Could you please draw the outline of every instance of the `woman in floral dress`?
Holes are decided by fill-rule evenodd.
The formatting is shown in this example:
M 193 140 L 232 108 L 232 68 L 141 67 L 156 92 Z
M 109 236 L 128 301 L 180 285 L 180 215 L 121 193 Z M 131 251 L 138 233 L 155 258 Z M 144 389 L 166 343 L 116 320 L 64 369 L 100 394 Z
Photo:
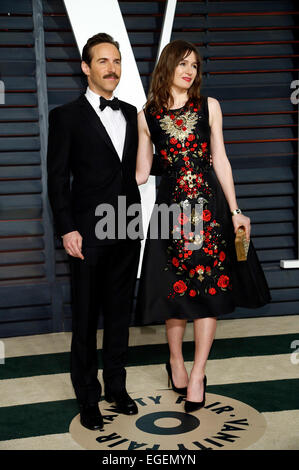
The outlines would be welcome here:
M 139 130 L 139 144 L 137 160 L 136 178 L 138 185 L 145 183 L 150 175 L 154 157 L 163 169 L 155 206 L 147 234 L 137 300 L 136 315 L 142 325 L 165 322 L 170 354 L 167 370 L 174 390 L 187 394 L 186 401 L 193 406 L 185 407 L 185 411 L 192 411 L 204 405 L 206 379 L 205 367 L 215 334 L 217 316 L 232 312 L 238 306 L 256 308 L 270 301 L 269 289 L 250 237 L 250 219 L 242 213 L 237 204 L 231 167 L 225 151 L 222 128 L 222 114 L 218 100 L 201 94 L 202 62 L 196 47 L 188 42 L 178 40 L 170 43 L 164 48 L 153 74 L 148 100 L 144 109 L 138 114 Z M 239 226 L 245 227 L 246 237 L 250 241 L 249 252 L 256 285 L 251 285 L 236 259 L 234 237 Z M 187 320 L 193 320 L 194 328 L 195 354 L 193 367 L 189 378 L 186 370 L 182 353 L 182 343 Z M 174 210 L 168 215 L 160 216 L 156 209 L 160 207 L 178 207 L 179 212 Z M 159 236 L 153 236 L 149 229 L 154 225 Z M 155 154 L 153 158 L 153 143 L 155 147 Z M 165 227 L 169 234 L 165 238 Z

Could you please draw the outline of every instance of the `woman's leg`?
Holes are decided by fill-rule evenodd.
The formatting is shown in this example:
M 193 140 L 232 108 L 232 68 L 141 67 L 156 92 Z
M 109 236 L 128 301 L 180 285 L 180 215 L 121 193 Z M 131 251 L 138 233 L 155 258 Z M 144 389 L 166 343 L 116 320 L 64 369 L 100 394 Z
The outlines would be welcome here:
M 187 392 L 187 400 L 190 401 L 199 402 L 203 400 L 203 393 L 204 389 L 203 384 L 203 380 L 205 373 L 205 367 L 214 338 L 216 329 L 216 318 L 212 317 L 205 318 L 201 318 L 194 320 L 194 330 L 195 352 L 194 364 L 190 376 Z
M 188 375 L 184 364 L 184 360 L 182 352 L 182 344 L 186 325 L 187 321 L 178 319 L 170 319 L 166 321 L 166 332 L 169 346 L 170 354 L 170 363 L 174 385 L 179 388 L 187 387 L 188 382 Z

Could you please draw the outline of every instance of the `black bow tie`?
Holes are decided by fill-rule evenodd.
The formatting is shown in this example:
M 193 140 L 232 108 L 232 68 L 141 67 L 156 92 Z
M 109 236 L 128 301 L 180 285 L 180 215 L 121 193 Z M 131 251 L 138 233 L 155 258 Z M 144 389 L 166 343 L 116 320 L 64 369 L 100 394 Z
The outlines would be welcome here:
M 110 106 L 113 110 L 118 110 L 120 109 L 119 105 L 119 101 L 118 98 L 114 97 L 113 100 L 108 100 L 101 96 L 100 99 L 100 108 L 102 112 L 106 107 L 106 106 Z

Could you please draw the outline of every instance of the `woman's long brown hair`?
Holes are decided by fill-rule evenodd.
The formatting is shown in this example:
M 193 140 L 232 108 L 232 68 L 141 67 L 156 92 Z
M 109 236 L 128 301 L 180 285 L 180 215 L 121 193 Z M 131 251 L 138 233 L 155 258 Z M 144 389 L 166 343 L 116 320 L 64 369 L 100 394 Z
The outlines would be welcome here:
M 198 68 L 197 69 L 197 74 L 193 83 L 188 92 L 188 100 L 186 104 L 193 102 L 195 106 L 199 106 L 201 99 L 200 89 L 202 78 L 202 59 L 195 45 L 186 41 L 180 40 L 174 40 L 165 46 L 161 54 L 158 62 L 153 72 L 147 101 L 145 106 L 145 110 L 149 110 L 154 114 L 160 112 L 161 108 L 169 109 L 174 104 L 171 90 L 175 69 L 182 59 L 194 52 L 196 56 Z

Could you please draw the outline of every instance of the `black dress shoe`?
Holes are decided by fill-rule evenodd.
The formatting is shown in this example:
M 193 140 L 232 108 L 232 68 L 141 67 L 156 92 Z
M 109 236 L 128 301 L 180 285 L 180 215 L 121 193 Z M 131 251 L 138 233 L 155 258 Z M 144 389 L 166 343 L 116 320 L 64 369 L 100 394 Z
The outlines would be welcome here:
M 103 427 L 103 418 L 100 411 L 97 402 L 96 404 L 80 405 L 80 421 L 83 426 L 91 430 L 95 430 L 102 429 Z
M 195 402 L 186 400 L 184 406 L 185 412 L 190 413 L 188 412 L 193 412 L 203 407 L 204 407 L 205 403 L 206 396 L 206 389 L 207 379 L 205 375 L 203 381 L 204 387 L 203 400 L 200 402 Z
M 116 406 L 118 412 L 128 415 L 133 415 L 138 413 L 138 409 L 136 404 L 134 400 L 129 396 L 126 390 L 123 391 L 118 393 L 115 393 L 109 390 L 109 388 L 105 387 L 105 400 L 110 403 L 115 402 Z

